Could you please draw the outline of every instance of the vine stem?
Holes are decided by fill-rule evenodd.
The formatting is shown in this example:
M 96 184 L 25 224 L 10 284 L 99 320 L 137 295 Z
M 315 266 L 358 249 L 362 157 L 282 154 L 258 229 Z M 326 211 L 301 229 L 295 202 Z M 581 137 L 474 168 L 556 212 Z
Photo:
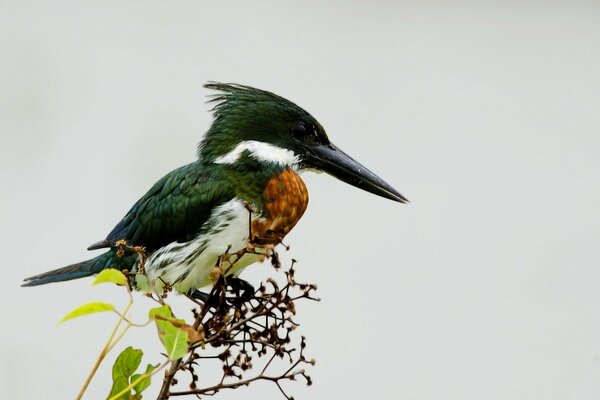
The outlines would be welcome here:
M 126 315 L 133 304 L 133 298 L 129 291 L 129 301 L 125 309 L 121 315 L 110 336 L 84 383 L 77 396 L 75 400 L 81 400 L 91 381 L 98 369 L 100 365 L 106 356 L 114 345 L 113 340 L 126 316 Z M 119 335 L 119 339 L 123 336 Z

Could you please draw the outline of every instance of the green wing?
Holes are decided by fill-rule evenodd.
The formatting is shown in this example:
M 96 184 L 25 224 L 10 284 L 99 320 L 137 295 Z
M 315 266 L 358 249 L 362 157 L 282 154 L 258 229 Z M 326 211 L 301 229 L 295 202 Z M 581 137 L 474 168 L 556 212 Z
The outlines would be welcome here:
M 105 241 L 93 245 L 88 249 L 94 249 L 113 246 L 117 241 L 124 239 L 128 244 L 145 246 L 147 250 L 151 252 L 172 242 L 186 242 L 192 240 L 198 233 L 203 224 L 208 220 L 213 209 L 235 197 L 235 193 L 231 184 L 221 179 L 217 181 L 219 174 L 211 174 L 210 167 L 194 162 L 171 172 L 158 181 L 129 211 L 114 229 L 110 232 Z

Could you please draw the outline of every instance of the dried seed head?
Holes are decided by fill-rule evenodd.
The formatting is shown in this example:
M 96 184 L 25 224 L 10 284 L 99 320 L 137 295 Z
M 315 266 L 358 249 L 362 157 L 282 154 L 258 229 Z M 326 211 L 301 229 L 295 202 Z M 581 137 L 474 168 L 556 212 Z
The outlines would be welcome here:
M 209 273 L 209 278 L 213 283 L 215 282 L 221 277 L 222 273 L 221 269 L 218 267 L 214 267 L 210 274 Z

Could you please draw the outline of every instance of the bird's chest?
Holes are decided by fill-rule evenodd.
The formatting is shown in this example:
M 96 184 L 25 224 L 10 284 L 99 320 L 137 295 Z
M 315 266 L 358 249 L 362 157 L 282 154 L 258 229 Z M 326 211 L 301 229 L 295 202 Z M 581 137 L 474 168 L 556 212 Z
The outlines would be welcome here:
M 228 251 L 233 252 L 243 249 L 249 242 L 258 245 L 277 245 L 295 225 L 305 212 L 308 202 L 308 195 L 306 187 L 298 175 L 290 169 L 273 175 L 263 186 L 260 202 L 251 201 L 249 197 L 240 195 L 214 209 L 209 219 L 195 239 L 185 242 L 174 242 L 157 250 L 150 255 L 146 264 L 147 275 L 154 282 L 165 282 L 184 293 L 191 289 L 210 285 L 209 275 L 218 258 Z M 230 273 L 237 273 L 244 267 L 255 260 L 251 255 L 247 255 Z M 149 285 L 142 279 L 137 286 L 142 290 L 149 290 Z
M 308 192 L 304 183 L 297 173 L 288 169 L 280 173 L 274 175 L 267 181 L 262 194 L 263 205 L 261 214 L 259 218 L 253 218 L 251 226 L 251 242 L 258 244 L 278 244 L 290 230 L 294 227 L 305 211 L 308 203 Z

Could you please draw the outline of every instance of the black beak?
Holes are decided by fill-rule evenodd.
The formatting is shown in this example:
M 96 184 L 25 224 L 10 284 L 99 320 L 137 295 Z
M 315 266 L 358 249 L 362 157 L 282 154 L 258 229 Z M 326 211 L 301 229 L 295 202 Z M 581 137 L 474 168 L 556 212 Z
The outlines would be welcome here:
M 314 168 L 325 172 L 347 183 L 364 190 L 382 197 L 402 203 L 406 203 L 409 201 L 386 182 L 338 148 L 331 144 L 306 147 L 306 152 L 303 157 L 303 164 L 309 168 Z

